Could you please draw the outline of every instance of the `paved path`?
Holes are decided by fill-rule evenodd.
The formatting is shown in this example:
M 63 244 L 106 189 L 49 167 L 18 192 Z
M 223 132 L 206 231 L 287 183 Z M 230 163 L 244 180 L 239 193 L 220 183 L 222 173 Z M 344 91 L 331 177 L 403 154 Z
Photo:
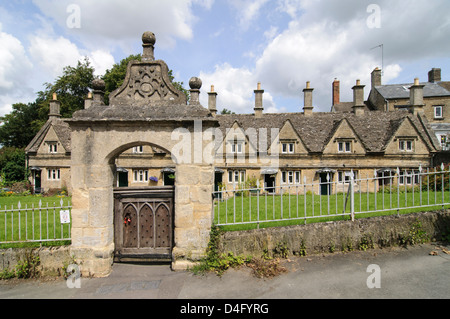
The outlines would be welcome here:
M 65 280 L 27 280 L 0 281 L 0 299 L 136 299 L 306 299 L 341 299 L 354 298 L 358 299 L 399 298 L 404 299 L 425 298 L 450 299 L 450 255 L 443 250 L 450 250 L 450 245 L 440 246 L 426 244 L 405 249 L 400 248 L 372 250 L 365 252 L 338 253 L 316 256 L 294 258 L 282 263 L 289 271 L 271 279 L 258 279 L 253 276 L 250 269 L 246 267 L 236 270 L 230 270 L 221 277 L 211 274 L 203 276 L 196 276 L 189 272 L 172 272 L 168 265 L 145 265 L 115 264 L 111 275 L 107 278 L 81 279 L 81 288 L 68 288 Z M 368 289 L 368 282 L 373 285 L 380 284 L 380 288 Z M 375 267 L 368 272 L 369 265 L 378 265 L 378 271 Z M 436 251 L 438 255 L 430 255 L 431 251 Z

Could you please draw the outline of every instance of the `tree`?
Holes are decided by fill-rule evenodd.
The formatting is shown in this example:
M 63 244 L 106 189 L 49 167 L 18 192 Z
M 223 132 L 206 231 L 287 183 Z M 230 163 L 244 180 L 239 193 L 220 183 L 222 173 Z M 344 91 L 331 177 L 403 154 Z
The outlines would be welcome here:
M 237 113 L 233 112 L 232 111 L 225 108 L 221 111 L 221 114 L 235 114 Z
M 0 144 L 7 147 L 25 148 L 34 137 L 40 129 L 39 116 L 39 103 L 35 102 L 27 104 L 19 103 L 12 105 L 13 111 L 5 116 L 0 118 L 0 121 L 4 123 L 0 128 Z
M 61 103 L 61 116 L 65 118 L 70 118 L 74 112 L 84 108 L 84 102 L 89 92 L 89 89 L 94 78 L 94 69 L 91 65 L 87 56 L 83 61 L 79 61 L 76 67 L 67 66 L 63 70 L 63 75 L 57 78 L 54 84 L 49 83 L 45 83 L 45 90 L 38 93 L 38 99 L 40 102 L 40 119 L 43 125 L 48 118 L 49 108 L 49 104 L 53 97 L 53 93 L 57 93 L 57 98 Z
M 24 149 L 20 148 L 10 147 L 3 147 L 0 151 L 0 175 L 5 177 L 6 182 L 17 182 L 24 181 L 27 175 L 26 172 L 26 158 L 25 154 Z

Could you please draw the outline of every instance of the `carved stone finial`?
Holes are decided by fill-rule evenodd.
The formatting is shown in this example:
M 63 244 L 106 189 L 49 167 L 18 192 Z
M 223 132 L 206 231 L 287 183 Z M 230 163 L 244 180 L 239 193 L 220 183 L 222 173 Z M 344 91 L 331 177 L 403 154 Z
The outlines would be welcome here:
M 142 59 L 145 61 L 152 61 L 155 59 L 154 56 L 154 46 L 156 42 L 156 38 L 154 33 L 149 31 L 148 31 L 143 34 L 142 38 L 143 46 L 143 54 Z
M 192 77 L 189 82 L 189 84 L 190 88 L 196 90 L 200 90 L 202 86 L 202 82 L 200 78 L 196 77 Z

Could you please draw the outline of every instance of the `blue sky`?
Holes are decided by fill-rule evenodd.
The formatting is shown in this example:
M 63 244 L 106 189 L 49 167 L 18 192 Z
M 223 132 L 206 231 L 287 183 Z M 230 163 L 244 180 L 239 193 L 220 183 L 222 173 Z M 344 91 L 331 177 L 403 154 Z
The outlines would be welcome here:
M 450 1 L 446 0 L 246 0 L 49 0 L 1 0 L 0 5 L 0 116 L 10 112 L 12 103 L 33 101 L 45 82 L 53 82 L 65 65 L 73 65 L 87 55 L 100 75 L 117 62 L 131 54 L 142 53 L 141 36 L 144 31 L 153 31 L 157 38 L 155 58 L 164 60 L 173 71 L 177 81 L 183 81 L 187 88 L 190 77 L 199 76 L 203 82 L 201 103 L 207 107 L 207 92 L 213 84 L 218 95 L 218 109 L 225 108 L 241 113 L 252 113 L 254 101 L 253 91 L 260 81 L 264 90 L 264 107 L 266 112 L 292 112 L 303 111 L 303 89 L 307 80 L 314 89 L 314 111 L 328 111 L 331 106 L 331 84 L 336 77 L 341 81 L 341 101 L 352 101 L 352 87 L 358 78 L 366 87 L 366 96 L 370 89 L 370 72 L 376 67 L 381 67 L 381 48 L 371 49 L 383 43 L 384 48 L 384 70 L 383 83 L 410 83 L 417 77 L 426 82 L 428 71 L 434 67 L 441 67 L 443 80 L 450 80 Z

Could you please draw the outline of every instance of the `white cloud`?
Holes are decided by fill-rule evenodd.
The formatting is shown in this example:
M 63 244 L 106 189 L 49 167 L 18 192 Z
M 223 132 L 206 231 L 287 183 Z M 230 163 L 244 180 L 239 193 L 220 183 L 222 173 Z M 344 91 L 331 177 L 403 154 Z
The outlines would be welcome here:
M 163 48 L 174 48 L 177 39 L 188 40 L 193 39 L 193 25 L 196 20 L 192 10 L 192 5 L 198 5 L 208 9 L 213 5 L 213 0 L 171 0 L 159 1 L 137 0 L 130 1 L 116 0 L 79 0 L 74 3 L 80 7 L 80 28 L 68 28 L 67 21 L 69 15 L 66 8 L 75 2 L 72 0 L 32 0 L 46 16 L 55 20 L 57 24 L 68 32 L 76 36 L 91 50 L 107 47 L 110 49 L 117 46 L 121 47 L 127 54 L 131 53 L 130 45 L 136 43 L 136 37 L 147 31 L 151 31 L 156 34 L 158 44 Z
M 367 21 L 371 13 L 367 12 L 368 2 L 348 0 L 337 1 L 315 0 L 280 0 L 277 4 L 277 12 L 284 13 L 291 18 L 286 29 L 279 31 L 272 27 L 265 32 L 266 41 L 270 40 L 258 56 L 251 50 L 246 50 L 245 57 L 254 57 L 254 64 L 245 66 L 239 69 L 230 65 L 226 68 L 220 67 L 207 75 L 210 80 L 219 79 L 226 91 L 231 91 L 232 85 L 226 85 L 226 81 L 236 81 L 236 74 L 240 74 L 240 89 L 244 88 L 247 93 L 253 91 L 244 82 L 247 78 L 244 74 L 251 74 L 251 84 L 261 80 L 268 92 L 272 93 L 273 101 L 289 98 L 302 101 L 306 81 L 310 81 L 314 91 L 314 104 L 321 111 L 329 111 L 331 104 L 331 85 L 335 77 L 341 81 L 341 97 L 343 101 L 352 101 L 352 88 L 358 78 L 366 87 L 366 97 L 370 90 L 370 74 L 375 67 L 381 67 L 381 51 L 370 49 L 380 44 L 384 44 L 384 71 L 383 82 L 395 81 L 403 69 L 402 65 L 417 61 L 441 57 L 450 50 L 450 42 L 447 40 L 450 34 L 450 18 L 447 13 L 450 9 L 450 2 L 441 0 L 430 1 L 415 1 L 413 5 L 407 0 L 392 1 L 382 0 L 378 1 L 381 12 L 381 28 L 370 28 Z M 262 7 L 245 14 L 240 18 L 247 24 L 259 15 L 263 16 Z M 226 92 L 228 108 L 234 104 L 251 111 L 250 106 L 237 99 L 232 102 L 233 92 Z M 241 1 L 235 0 L 232 5 L 243 9 L 246 5 Z M 280 110 L 283 106 L 274 104 Z M 257 3 L 253 1 L 246 6 Z
M 246 31 L 254 20 L 257 19 L 263 6 L 269 1 L 267 0 L 250 0 L 252 1 L 244 0 L 232 0 L 231 5 L 235 8 L 237 12 L 239 25 L 242 30 Z
M 249 113 L 253 112 L 254 104 L 254 90 L 257 89 L 257 79 L 252 71 L 244 68 L 233 68 L 228 62 L 220 65 L 216 65 L 214 72 L 210 73 L 201 72 L 199 76 L 202 80 L 203 84 L 203 88 L 200 101 L 203 106 L 208 107 L 207 93 L 213 84 L 215 89 L 218 94 L 217 99 L 217 107 L 219 112 L 224 108 L 231 110 L 237 113 Z M 273 98 L 269 91 L 264 93 L 263 100 L 264 109 L 274 112 L 276 110 L 273 102 Z
M 89 55 L 90 60 L 95 70 L 95 75 L 96 75 L 100 76 L 105 74 L 106 70 L 111 69 L 115 62 L 114 57 L 108 52 L 100 50 L 96 50 Z
M 26 103 L 30 101 L 30 95 L 32 95 L 32 90 L 30 87 L 29 79 L 32 67 L 32 65 L 27 56 L 21 41 L 10 34 L 2 32 L 2 26 L 0 23 L 0 116 L 10 112 L 12 104 L 20 101 Z
M 31 38 L 29 51 L 32 58 L 35 62 L 53 78 L 61 75 L 62 71 L 65 66 L 76 66 L 77 62 L 82 58 L 82 56 L 77 46 L 68 39 L 61 37 L 55 38 L 35 36 Z

